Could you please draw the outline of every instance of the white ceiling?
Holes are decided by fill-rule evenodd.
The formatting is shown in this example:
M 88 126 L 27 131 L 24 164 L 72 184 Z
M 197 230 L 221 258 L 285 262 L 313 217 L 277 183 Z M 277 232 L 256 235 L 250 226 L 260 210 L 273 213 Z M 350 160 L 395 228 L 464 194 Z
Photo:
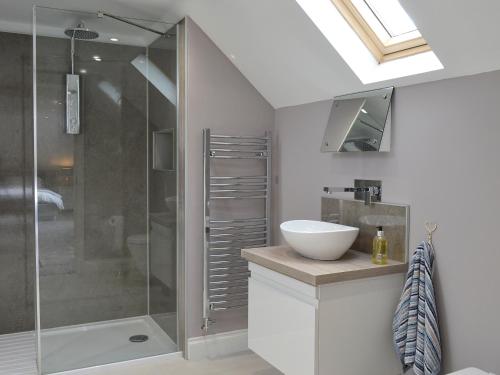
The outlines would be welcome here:
M 175 22 L 187 14 L 201 27 L 268 101 L 276 108 L 327 99 L 337 95 L 390 85 L 400 86 L 500 69 L 500 44 L 497 39 L 500 34 L 500 0 L 471 1 L 467 0 L 399 0 L 410 14 L 444 66 L 445 70 L 364 86 L 297 4 L 295 0 L 70 0 L 44 0 L 36 3 L 72 9 L 96 11 L 102 9 L 124 16 L 159 19 Z M 0 28 L 6 28 L 9 23 L 31 23 L 31 0 L 0 0 Z
M 163 17 L 165 13 L 165 0 L 162 7 L 158 7 L 159 1 L 148 0 L 148 6 L 144 7 L 143 3 L 138 7 L 138 0 L 84 0 L 80 1 L 72 0 L 39 0 L 35 3 L 40 6 L 36 13 L 37 35 L 60 37 L 66 37 L 63 30 L 77 26 L 82 20 L 87 28 L 98 31 L 99 37 L 96 41 L 110 43 L 110 37 L 116 37 L 120 39 L 119 44 L 136 45 L 146 46 L 159 37 L 155 34 L 106 17 L 98 19 L 97 14 L 101 10 L 120 16 L 133 18 L 136 23 L 164 32 L 181 20 L 182 16 L 175 18 Z M 32 0 L 0 0 L 0 30 L 14 32 L 31 33 L 32 27 Z M 163 22 L 146 21 L 148 20 L 162 20 Z

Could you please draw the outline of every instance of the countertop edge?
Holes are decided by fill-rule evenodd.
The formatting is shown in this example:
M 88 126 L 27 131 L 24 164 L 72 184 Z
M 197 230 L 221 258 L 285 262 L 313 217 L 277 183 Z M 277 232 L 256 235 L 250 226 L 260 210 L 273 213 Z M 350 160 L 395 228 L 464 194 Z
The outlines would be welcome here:
M 248 261 L 297 280 L 313 286 L 319 286 L 337 282 L 351 281 L 374 277 L 396 274 L 401 273 L 406 273 L 408 268 L 408 263 L 403 263 L 391 264 L 373 268 L 355 270 L 341 271 L 329 274 L 321 275 L 314 275 L 271 259 L 266 258 L 252 252 L 252 249 L 241 249 L 241 256 Z
M 309 284 L 309 285 L 318 286 L 317 279 L 314 275 L 309 274 L 305 272 L 297 271 L 296 269 L 281 263 L 261 257 L 252 253 L 245 249 L 242 249 L 241 256 L 248 261 L 269 269 L 302 282 Z M 293 274 L 300 272 L 300 277 L 295 277 L 297 276 Z
M 340 272 L 335 274 L 329 275 L 321 275 L 317 277 L 317 282 L 313 285 L 318 286 L 338 282 L 350 281 L 359 280 L 367 278 L 384 276 L 402 273 L 400 274 L 406 273 L 408 268 L 408 264 L 404 263 L 400 264 L 395 264 L 382 266 L 379 268 L 374 268 L 363 270 Z

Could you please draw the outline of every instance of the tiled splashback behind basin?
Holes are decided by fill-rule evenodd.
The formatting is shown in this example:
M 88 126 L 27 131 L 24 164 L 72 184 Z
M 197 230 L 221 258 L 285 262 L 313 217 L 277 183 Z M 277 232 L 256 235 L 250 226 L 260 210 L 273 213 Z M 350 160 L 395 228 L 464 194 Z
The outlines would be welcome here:
M 356 227 L 360 229 L 359 235 L 352 247 L 352 249 L 368 253 L 372 253 L 372 242 L 377 230 L 376 226 L 383 226 L 388 243 L 388 258 L 399 261 L 407 262 L 408 252 L 408 246 L 409 210 L 409 206 L 381 203 L 374 203 L 370 205 L 365 205 L 364 201 L 349 200 L 323 197 L 321 204 L 321 211 L 322 220 L 341 224 Z

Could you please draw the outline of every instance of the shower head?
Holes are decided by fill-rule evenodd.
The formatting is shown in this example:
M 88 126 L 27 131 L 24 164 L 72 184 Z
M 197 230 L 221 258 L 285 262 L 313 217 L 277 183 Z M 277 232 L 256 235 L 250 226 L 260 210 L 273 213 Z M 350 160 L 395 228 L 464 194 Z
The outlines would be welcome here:
M 80 134 L 80 81 L 79 76 L 74 74 L 75 56 L 75 40 L 92 40 L 98 38 L 99 36 L 98 32 L 86 28 L 83 22 L 80 22 L 75 28 L 69 28 L 64 31 L 65 35 L 71 38 L 71 50 L 70 54 L 71 62 L 71 74 L 66 74 L 66 127 L 65 125 L 66 134 Z
M 90 40 L 95 39 L 99 37 L 99 33 L 95 31 L 91 30 L 87 28 L 86 27 L 83 22 L 80 22 L 77 26 L 73 28 L 69 28 L 65 30 L 65 33 L 68 37 L 73 38 L 77 40 Z

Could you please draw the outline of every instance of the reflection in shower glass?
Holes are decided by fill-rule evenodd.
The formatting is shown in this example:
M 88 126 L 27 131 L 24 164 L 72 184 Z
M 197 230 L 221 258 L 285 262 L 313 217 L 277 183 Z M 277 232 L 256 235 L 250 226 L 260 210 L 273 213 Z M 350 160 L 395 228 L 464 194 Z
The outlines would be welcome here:
M 158 91 L 147 74 L 137 69 L 132 62 L 142 55 L 145 65 L 154 60 L 157 71 L 176 84 L 176 47 L 175 28 L 170 32 L 174 37 L 160 36 L 114 19 L 93 14 L 41 8 L 36 9 L 36 26 L 37 170 L 39 199 L 38 210 L 40 326 L 42 373 L 49 373 L 168 353 L 177 351 L 176 256 L 176 211 L 171 202 L 176 199 L 177 172 L 155 174 L 151 169 L 151 139 L 154 129 L 176 128 L 176 107 Z M 71 105 L 67 87 L 68 72 L 80 98 Z M 95 30 L 94 39 L 80 37 L 67 30 L 76 26 L 88 33 Z M 148 23 L 149 27 L 167 31 L 172 25 Z M 68 131 L 68 121 L 73 125 L 77 118 L 78 130 Z
M 164 329 L 167 334 L 177 342 L 177 274 L 176 270 L 177 258 L 177 243 L 176 239 L 177 223 L 177 174 L 175 166 L 175 158 L 177 151 L 175 139 L 177 119 L 177 104 L 176 87 L 177 65 L 176 61 L 177 49 L 175 34 L 175 29 L 170 29 L 166 38 L 159 38 L 149 46 L 147 62 L 148 66 L 149 130 L 149 144 L 156 148 L 151 150 L 149 154 L 150 175 L 149 180 L 150 218 L 150 272 L 149 276 L 150 284 L 150 314 L 154 321 Z M 165 159 L 159 162 L 170 166 L 163 169 L 155 168 L 154 157 L 161 157 Z M 153 137 L 162 133 L 170 142 L 154 142 Z
M 0 373 L 9 374 L 26 372 L 35 367 L 33 362 L 35 343 L 35 302 L 35 264 L 33 216 L 34 209 L 33 182 L 33 158 L 32 99 L 31 36 L 0 31 L 1 60 L 0 67 Z

